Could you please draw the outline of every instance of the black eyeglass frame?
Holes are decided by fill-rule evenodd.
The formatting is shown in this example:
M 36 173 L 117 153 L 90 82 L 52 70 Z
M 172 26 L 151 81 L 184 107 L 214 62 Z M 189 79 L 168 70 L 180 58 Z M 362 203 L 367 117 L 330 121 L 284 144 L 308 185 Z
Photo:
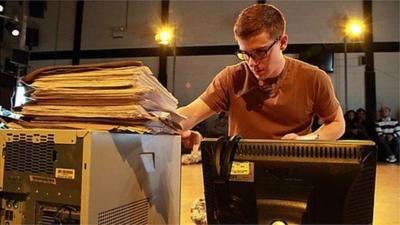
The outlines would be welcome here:
M 249 61 L 251 57 L 254 60 L 259 60 L 264 58 L 272 48 L 280 39 L 281 36 L 279 36 L 279 37 L 275 39 L 271 45 L 266 48 L 265 47 L 253 50 L 253 52 L 258 52 L 256 51 L 263 52 L 256 55 L 254 53 L 250 53 L 240 50 L 240 49 L 236 51 L 235 55 L 239 60 L 244 61 Z

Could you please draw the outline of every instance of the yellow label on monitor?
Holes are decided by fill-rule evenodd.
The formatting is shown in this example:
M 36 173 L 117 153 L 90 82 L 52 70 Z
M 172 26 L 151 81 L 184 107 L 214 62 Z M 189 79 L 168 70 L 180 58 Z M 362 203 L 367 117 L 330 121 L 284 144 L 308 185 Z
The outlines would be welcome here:
M 231 170 L 231 175 L 249 175 L 250 173 L 250 163 L 248 161 L 242 162 L 233 161 L 232 167 Z

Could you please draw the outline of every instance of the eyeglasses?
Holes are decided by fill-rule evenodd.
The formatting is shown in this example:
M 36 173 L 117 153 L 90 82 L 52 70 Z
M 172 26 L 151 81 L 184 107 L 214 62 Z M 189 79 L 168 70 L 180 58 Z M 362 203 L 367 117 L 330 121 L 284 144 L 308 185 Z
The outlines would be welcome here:
M 242 51 L 244 50 L 239 50 L 236 52 L 236 56 L 239 60 L 244 61 L 249 61 L 250 57 L 251 58 L 254 60 L 259 60 L 265 57 L 272 47 L 277 43 L 280 38 L 278 38 L 274 40 L 274 41 L 270 46 L 266 47 L 259 48 L 254 50 L 250 52 Z

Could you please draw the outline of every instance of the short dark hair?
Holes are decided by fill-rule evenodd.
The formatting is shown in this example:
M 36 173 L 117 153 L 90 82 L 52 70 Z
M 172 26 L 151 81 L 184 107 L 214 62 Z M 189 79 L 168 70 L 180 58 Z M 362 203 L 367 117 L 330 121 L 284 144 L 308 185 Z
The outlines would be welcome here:
M 259 34 L 265 31 L 269 34 L 272 39 L 278 38 L 281 35 L 285 33 L 286 26 L 286 22 L 284 17 L 282 13 L 279 9 L 272 5 L 268 4 L 253 4 L 242 11 L 235 22 L 234 29 L 235 38 L 247 39 L 251 37 Z

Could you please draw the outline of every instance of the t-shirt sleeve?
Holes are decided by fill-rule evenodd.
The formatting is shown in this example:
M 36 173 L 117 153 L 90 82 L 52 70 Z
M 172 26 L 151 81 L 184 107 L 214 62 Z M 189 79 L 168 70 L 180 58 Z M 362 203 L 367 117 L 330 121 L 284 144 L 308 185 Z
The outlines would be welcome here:
M 219 73 L 217 75 L 209 85 L 206 90 L 202 93 L 200 97 L 210 108 L 216 112 L 227 111 L 229 108 L 229 90 L 231 83 L 232 82 L 229 82 L 230 75 L 231 75 L 228 68 L 225 68 Z
M 328 123 L 334 120 L 337 110 L 340 105 L 335 95 L 334 89 L 330 77 L 326 73 L 321 70 L 317 70 L 316 75 L 316 86 L 315 90 L 316 90 L 314 98 L 315 98 L 314 111 L 321 119 L 324 123 Z

